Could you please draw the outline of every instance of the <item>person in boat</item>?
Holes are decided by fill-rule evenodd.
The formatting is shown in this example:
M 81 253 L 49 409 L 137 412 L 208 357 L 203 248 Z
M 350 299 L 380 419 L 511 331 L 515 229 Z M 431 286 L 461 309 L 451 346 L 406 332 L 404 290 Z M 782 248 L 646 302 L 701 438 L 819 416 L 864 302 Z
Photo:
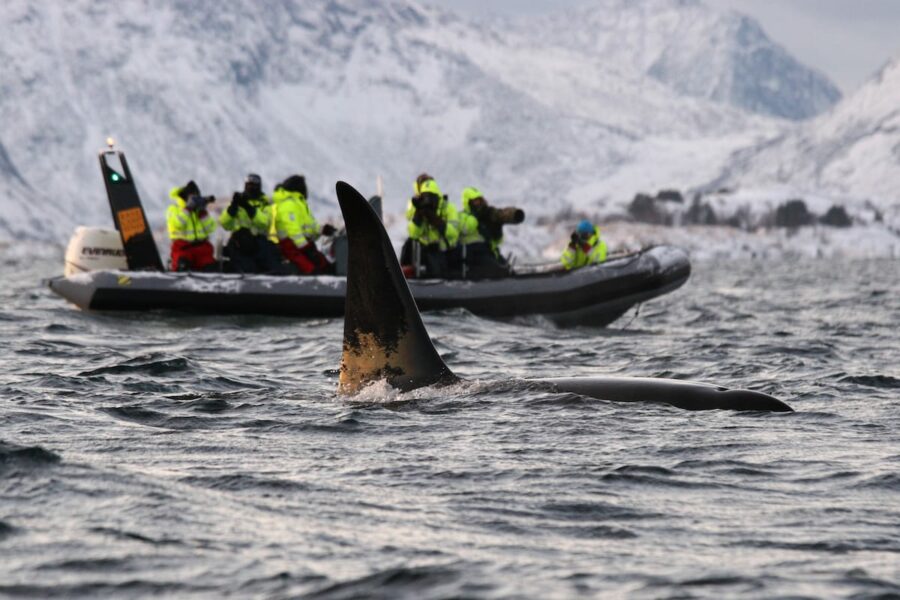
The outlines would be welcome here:
M 406 213 L 408 224 L 409 239 L 401 254 L 404 264 L 413 264 L 412 253 L 413 242 L 417 242 L 421 249 L 421 265 L 425 267 L 425 275 L 429 277 L 448 277 L 450 270 L 449 253 L 457 247 L 459 235 L 457 210 L 442 193 L 436 181 L 430 176 L 424 173 L 417 178 L 414 186 L 415 194 L 409 202 Z
M 168 234 L 171 242 L 170 269 L 174 271 L 194 271 L 215 270 L 217 263 L 214 256 L 214 250 L 209 238 L 216 228 L 216 221 L 208 212 L 208 205 L 214 201 L 214 196 L 203 197 L 196 183 L 192 179 L 185 186 L 172 188 L 169 195 L 172 202 L 167 210 L 167 224 Z
M 272 223 L 271 201 L 263 192 L 261 179 L 259 175 L 253 173 L 246 175 L 243 191 L 234 193 L 231 202 L 219 219 L 223 228 L 232 233 L 223 251 L 228 260 L 228 270 L 233 272 L 250 273 L 278 273 L 281 268 L 281 254 L 277 246 L 268 238 Z
M 561 263 L 566 270 L 573 270 L 586 266 L 605 262 L 607 255 L 607 245 L 600 237 L 600 230 L 588 220 L 582 220 L 572 234 L 570 242 L 561 258 Z
M 510 274 L 508 264 L 499 250 L 503 240 L 503 224 L 518 224 L 524 221 L 524 211 L 513 207 L 501 208 L 490 206 L 481 191 L 474 187 L 468 187 L 463 190 L 461 197 L 462 210 L 459 215 L 460 245 L 462 249 L 461 261 L 465 263 L 467 276 L 477 277 L 498 277 Z
M 335 233 L 335 228 L 327 223 L 320 228 L 308 205 L 306 179 L 301 175 L 292 175 L 276 186 L 273 196 L 273 222 L 275 234 L 283 257 L 289 261 L 301 274 L 325 274 L 334 272 L 334 267 L 316 245 L 316 241 L 321 235 L 330 236 Z

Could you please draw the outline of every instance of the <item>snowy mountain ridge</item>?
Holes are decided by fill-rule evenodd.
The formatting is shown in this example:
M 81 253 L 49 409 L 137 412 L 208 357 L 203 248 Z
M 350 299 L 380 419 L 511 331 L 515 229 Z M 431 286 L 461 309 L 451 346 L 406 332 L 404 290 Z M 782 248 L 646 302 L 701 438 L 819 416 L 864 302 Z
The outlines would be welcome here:
M 714 100 L 764 115 L 800 120 L 820 114 L 841 99 L 841 93 L 824 75 L 798 62 L 785 49 L 771 41 L 756 21 L 737 12 L 710 8 L 698 0 L 596 0 L 587 6 L 534 19 L 528 25 L 528 31 L 537 39 L 550 40 L 557 45 L 596 55 L 624 72 L 643 74 L 663 83 L 683 95 Z
M 881 204 L 900 204 L 900 103 L 900 57 L 890 62 L 857 92 L 828 112 L 796 129 L 788 130 L 774 138 L 736 152 L 726 171 L 709 186 L 748 186 L 766 182 L 787 185 L 806 190 L 822 190 L 837 195 L 874 200 Z

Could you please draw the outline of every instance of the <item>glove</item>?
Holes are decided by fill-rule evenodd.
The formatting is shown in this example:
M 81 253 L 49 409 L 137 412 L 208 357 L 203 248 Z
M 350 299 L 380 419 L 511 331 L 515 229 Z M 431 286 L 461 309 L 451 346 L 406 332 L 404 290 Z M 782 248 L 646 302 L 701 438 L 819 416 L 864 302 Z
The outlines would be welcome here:
M 334 235 L 336 232 L 336 228 L 330 224 L 325 223 L 321 229 L 321 234 L 326 237 Z
M 440 218 L 436 212 L 432 211 L 426 211 L 423 216 L 426 221 L 432 226 L 442 231 L 446 225 L 443 219 Z
M 576 248 L 580 245 L 580 241 L 578 235 L 578 234 L 573 232 L 571 236 L 570 247 L 575 248 Z
M 238 198 L 238 205 L 244 209 L 250 219 L 253 219 L 257 211 L 257 209 L 255 205 L 251 203 L 251 199 L 246 192 L 235 193 L 235 197 Z
M 232 200 L 227 209 L 228 214 L 232 217 L 236 216 L 241 203 L 241 195 L 239 192 L 235 192 L 232 198 Z
M 412 220 L 417 226 L 421 226 L 426 222 L 430 224 L 432 223 L 433 219 L 437 217 L 435 211 L 429 207 L 420 204 L 415 212 Z

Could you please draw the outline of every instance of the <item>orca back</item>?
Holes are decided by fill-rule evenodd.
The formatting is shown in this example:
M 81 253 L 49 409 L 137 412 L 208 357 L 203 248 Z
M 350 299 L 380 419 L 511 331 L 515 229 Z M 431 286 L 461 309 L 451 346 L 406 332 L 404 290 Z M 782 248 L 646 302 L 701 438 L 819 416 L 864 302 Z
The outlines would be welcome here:
M 792 408 L 783 402 L 769 395 L 756 391 L 726 388 L 703 383 L 658 378 L 604 377 L 581 377 L 579 378 L 553 378 L 533 381 L 549 384 L 553 390 L 560 392 L 568 392 L 597 399 L 618 402 L 661 403 L 692 411 L 715 410 L 793 412 Z

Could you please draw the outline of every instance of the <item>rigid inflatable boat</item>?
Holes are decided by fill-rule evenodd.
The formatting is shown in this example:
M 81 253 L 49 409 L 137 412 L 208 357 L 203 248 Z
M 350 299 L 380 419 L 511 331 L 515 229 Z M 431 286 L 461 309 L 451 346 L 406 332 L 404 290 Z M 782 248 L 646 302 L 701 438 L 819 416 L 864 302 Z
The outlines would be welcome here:
M 179 273 L 165 272 L 124 155 L 111 147 L 100 153 L 100 163 L 116 229 L 78 227 L 67 249 L 65 275 L 49 280 L 50 289 L 84 310 L 142 311 L 159 309 L 209 314 L 246 313 L 318 318 L 344 316 L 345 276 L 278 276 L 217 273 Z M 565 272 L 560 266 L 524 269 L 501 279 L 462 280 L 410 279 L 408 283 L 420 310 L 466 309 L 479 316 L 504 319 L 540 314 L 563 326 L 588 325 L 603 326 L 613 322 L 633 306 L 672 291 L 684 284 L 691 272 L 687 253 L 675 247 L 659 246 L 636 253 L 613 257 L 605 263 Z
M 558 271 L 515 275 L 501 279 L 468 280 L 413 279 L 408 282 L 419 309 L 423 311 L 462 308 L 481 316 L 506 319 L 519 316 L 542 315 L 561 325 L 585 325 L 604 326 L 614 321 L 635 305 L 667 293 L 683 285 L 690 275 L 690 263 L 684 251 L 671 247 L 661 246 L 570 272 Z M 210 314 L 244 313 L 314 317 L 343 317 L 346 278 L 335 276 L 278 276 L 207 273 L 179 273 L 104 269 L 78 273 L 51 279 L 49 285 L 51 289 L 82 309 L 142 311 L 154 309 L 179 310 Z

